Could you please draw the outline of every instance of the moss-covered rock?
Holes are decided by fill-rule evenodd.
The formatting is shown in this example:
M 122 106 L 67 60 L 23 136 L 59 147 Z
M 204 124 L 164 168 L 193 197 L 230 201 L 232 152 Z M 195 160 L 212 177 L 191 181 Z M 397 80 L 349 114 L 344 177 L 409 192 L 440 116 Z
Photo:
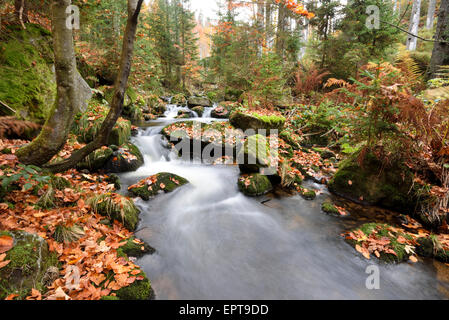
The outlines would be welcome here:
M 136 277 L 143 277 L 143 280 L 137 280 L 130 285 L 126 287 L 122 288 L 115 292 L 118 299 L 123 300 L 153 300 L 155 296 L 150 281 L 143 272 Z
M 15 231 L 11 232 L 0 232 L 0 235 L 8 235 L 14 237 L 14 247 L 7 252 L 4 261 L 10 260 L 9 264 L 0 269 L 0 300 L 13 293 L 19 295 L 19 299 L 25 298 L 30 292 L 32 288 L 39 290 L 41 293 L 45 293 L 47 287 L 54 279 L 48 275 L 51 270 L 58 267 L 58 259 L 55 253 L 50 252 L 46 241 L 39 236 L 20 231 Z
M 371 205 L 377 205 L 402 212 L 416 209 L 416 202 L 411 191 L 413 184 L 413 173 L 403 164 L 397 163 L 384 167 L 374 154 L 370 153 L 366 155 L 361 167 L 358 162 L 358 152 L 345 161 L 340 164 L 339 169 L 329 184 L 329 190 L 339 195 L 354 201 L 365 203 Z
M 356 244 L 360 247 L 369 247 L 371 243 L 376 246 L 379 260 L 389 263 L 399 263 L 405 261 L 407 261 L 412 254 L 414 248 L 410 244 L 414 239 L 410 236 L 401 232 L 394 228 L 386 224 L 374 223 L 369 223 L 363 225 L 349 233 L 349 236 L 346 237 L 346 241 L 356 248 Z
M 269 143 L 265 137 L 261 135 L 253 135 L 248 138 L 239 152 L 237 157 L 239 165 L 240 171 L 246 173 L 258 173 L 263 168 L 268 168 L 270 165 L 270 147 Z
M 339 212 L 338 208 L 335 207 L 332 202 L 329 202 L 327 201 L 323 203 L 321 207 L 323 212 L 330 214 L 333 214 L 338 215 L 339 213 Z
M 449 262 L 449 248 L 443 246 L 439 239 L 437 235 L 429 235 L 431 236 L 419 238 L 417 241 L 418 244 L 416 249 L 416 253 L 420 255 L 420 256 L 434 258 L 442 262 L 447 263 Z
M 118 194 L 100 194 L 92 197 L 87 200 L 87 204 L 91 206 L 93 211 L 96 213 L 109 218 L 109 219 L 118 221 L 122 223 L 128 230 L 133 231 L 135 230 L 138 224 L 140 211 L 135 205 L 133 200 Z
M 245 174 L 240 176 L 238 182 L 238 186 L 240 191 L 247 196 L 253 197 L 263 195 L 269 192 L 273 189 L 271 182 L 267 176 L 260 174 L 257 173 L 253 174 Z
M 210 107 L 212 104 L 208 97 L 199 97 L 193 96 L 188 99 L 188 106 L 190 107 L 201 106 L 206 107 Z
M 283 129 L 286 119 L 281 116 L 272 115 L 270 116 L 260 115 L 256 113 L 251 113 L 251 114 L 240 112 L 234 112 L 230 118 L 230 123 L 236 128 L 241 129 L 245 131 L 252 129 L 256 131 L 254 134 L 256 134 L 258 129 L 259 130 L 263 129 L 267 130 L 267 134 L 270 134 L 271 130 L 278 130 L 279 132 Z
M 287 129 L 280 132 L 279 137 L 287 143 L 295 150 L 299 150 L 300 148 L 301 138 L 295 133 L 291 130 L 287 130 Z
M 164 115 L 164 114 L 167 110 L 167 108 L 165 104 L 160 103 L 158 104 L 157 104 L 151 108 L 151 113 L 155 115 L 160 116 Z
M 17 116 L 24 118 L 43 122 L 49 114 L 55 100 L 56 92 L 56 83 L 54 74 L 52 69 L 54 61 L 51 42 L 52 41 L 51 34 L 43 28 L 37 25 L 31 24 L 27 24 L 27 29 L 25 30 L 18 25 L 10 26 L 6 28 L 6 32 L 2 33 L 0 47 L 0 100 L 4 102 L 17 111 Z
M 144 255 L 148 254 L 152 254 L 156 251 L 151 246 L 144 242 L 136 239 L 135 237 L 131 237 L 125 241 L 127 243 L 126 244 L 122 246 L 117 250 L 119 254 L 122 253 L 126 254 L 128 256 L 138 258 L 142 257 Z
M 92 171 L 96 171 L 102 169 L 104 169 L 109 160 L 112 158 L 114 152 L 111 148 L 107 147 L 103 147 L 99 149 L 98 149 L 85 158 L 84 160 L 77 164 L 77 169 L 81 170 L 86 169 Z
M 180 105 L 185 105 L 187 102 L 187 100 L 183 93 L 179 94 L 174 95 L 171 99 L 171 103 L 173 104 Z
M 118 301 L 121 299 L 116 296 L 104 296 L 100 298 L 100 300 L 105 301 Z
M 202 117 L 204 113 L 204 107 L 200 106 L 195 106 L 197 107 L 192 107 L 194 108 L 190 109 L 198 115 L 198 117 Z
M 303 198 L 310 201 L 316 199 L 316 192 L 313 190 L 302 189 L 300 193 Z
M 126 143 L 113 152 L 112 156 L 108 158 L 103 168 L 104 168 L 105 172 L 113 173 L 134 172 L 144 164 L 144 160 L 143 156 L 138 147 L 130 143 Z
M 161 192 L 168 193 L 172 192 L 176 189 L 190 182 L 184 178 L 174 174 L 163 172 L 152 176 L 142 180 L 135 185 L 129 187 L 129 192 L 133 195 L 141 198 L 146 201 L 150 200 L 150 198 L 155 196 Z

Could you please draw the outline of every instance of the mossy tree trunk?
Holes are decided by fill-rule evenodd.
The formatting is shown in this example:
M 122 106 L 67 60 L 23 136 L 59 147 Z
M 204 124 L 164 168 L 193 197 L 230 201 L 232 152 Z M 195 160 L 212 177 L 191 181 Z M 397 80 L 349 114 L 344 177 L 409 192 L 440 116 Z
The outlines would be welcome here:
M 72 29 L 67 27 L 66 23 L 68 16 L 65 9 L 71 4 L 71 0 L 54 0 L 51 5 L 53 41 L 55 61 L 55 68 L 57 87 L 57 95 L 55 104 L 50 114 L 39 135 L 33 142 L 18 150 L 17 155 L 22 163 L 41 166 L 51 160 L 55 154 L 57 154 L 65 144 L 76 112 L 79 108 L 76 95 L 76 73 L 77 73 Z
M 46 168 L 54 172 L 59 172 L 64 171 L 73 167 L 91 153 L 107 144 L 111 132 L 122 112 L 124 99 L 125 94 L 131 69 L 135 38 L 138 23 L 138 19 L 142 5 L 143 0 L 128 0 L 128 18 L 123 40 L 122 52 L 121 56 L 119 72 L 115 83 L 114 94 L 111 104 L 110 112 L 108 114 L 94 140 L 81 149 L 74 152 L 70 158 L 55 164 L 45 165 Z

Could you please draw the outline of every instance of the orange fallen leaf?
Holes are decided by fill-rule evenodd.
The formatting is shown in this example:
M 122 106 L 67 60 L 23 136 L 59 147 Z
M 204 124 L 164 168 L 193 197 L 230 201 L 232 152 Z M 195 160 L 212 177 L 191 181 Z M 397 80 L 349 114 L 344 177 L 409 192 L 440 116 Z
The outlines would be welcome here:
M 0 236 L 0 253 L 4 253 L 10 250 L 14 245 L 14 241 L 12 237 L 11 236 L 3 235 L 4 236 Z
M 411 262 L 416 263 L 418 262 L 418 259 L 414 256 L 410 256 L 409 259 Z
M 13 299 L 17 297 L 20 295 L 16 294 L 12 294 L 8 295 L 5 299 L 6 300 L 15 300 Z

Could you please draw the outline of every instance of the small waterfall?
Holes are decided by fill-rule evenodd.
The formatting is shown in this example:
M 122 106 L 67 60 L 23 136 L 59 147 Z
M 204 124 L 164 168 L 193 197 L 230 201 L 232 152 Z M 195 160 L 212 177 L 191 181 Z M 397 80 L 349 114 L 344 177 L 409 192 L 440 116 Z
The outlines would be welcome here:
M 167 109 L 164 115 L 167 119 L 174 119 L 178 116 L 178 112 L 181 111 L 185 111 L 190 113 L 192 112 L 189 108 L 185 106 L 181 106 L 173 104 L 167 104 Z
M 212 117 L 211 114 L 214 109 L 217 108 L 218 104 L 216 103 L 214 103 L 212 107 L 206 107 L 203 114 L 202 118 L 210 118 Z

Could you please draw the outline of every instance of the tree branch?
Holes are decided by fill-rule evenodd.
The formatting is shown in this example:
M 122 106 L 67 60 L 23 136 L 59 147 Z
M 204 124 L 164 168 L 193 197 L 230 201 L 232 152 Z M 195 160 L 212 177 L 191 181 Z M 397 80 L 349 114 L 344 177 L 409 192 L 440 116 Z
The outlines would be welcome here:
M 406 33 L 423 41 L 432 42 L 442 43 L 449 44 L 449 41 L 441 40 L 426 39 L 418 35 L 413 34 L 406 30 L 400 27 L 388 22 L 381 20 L 379 21 L 386 24 L 387 24 L 400 30 L 401 31 Z

